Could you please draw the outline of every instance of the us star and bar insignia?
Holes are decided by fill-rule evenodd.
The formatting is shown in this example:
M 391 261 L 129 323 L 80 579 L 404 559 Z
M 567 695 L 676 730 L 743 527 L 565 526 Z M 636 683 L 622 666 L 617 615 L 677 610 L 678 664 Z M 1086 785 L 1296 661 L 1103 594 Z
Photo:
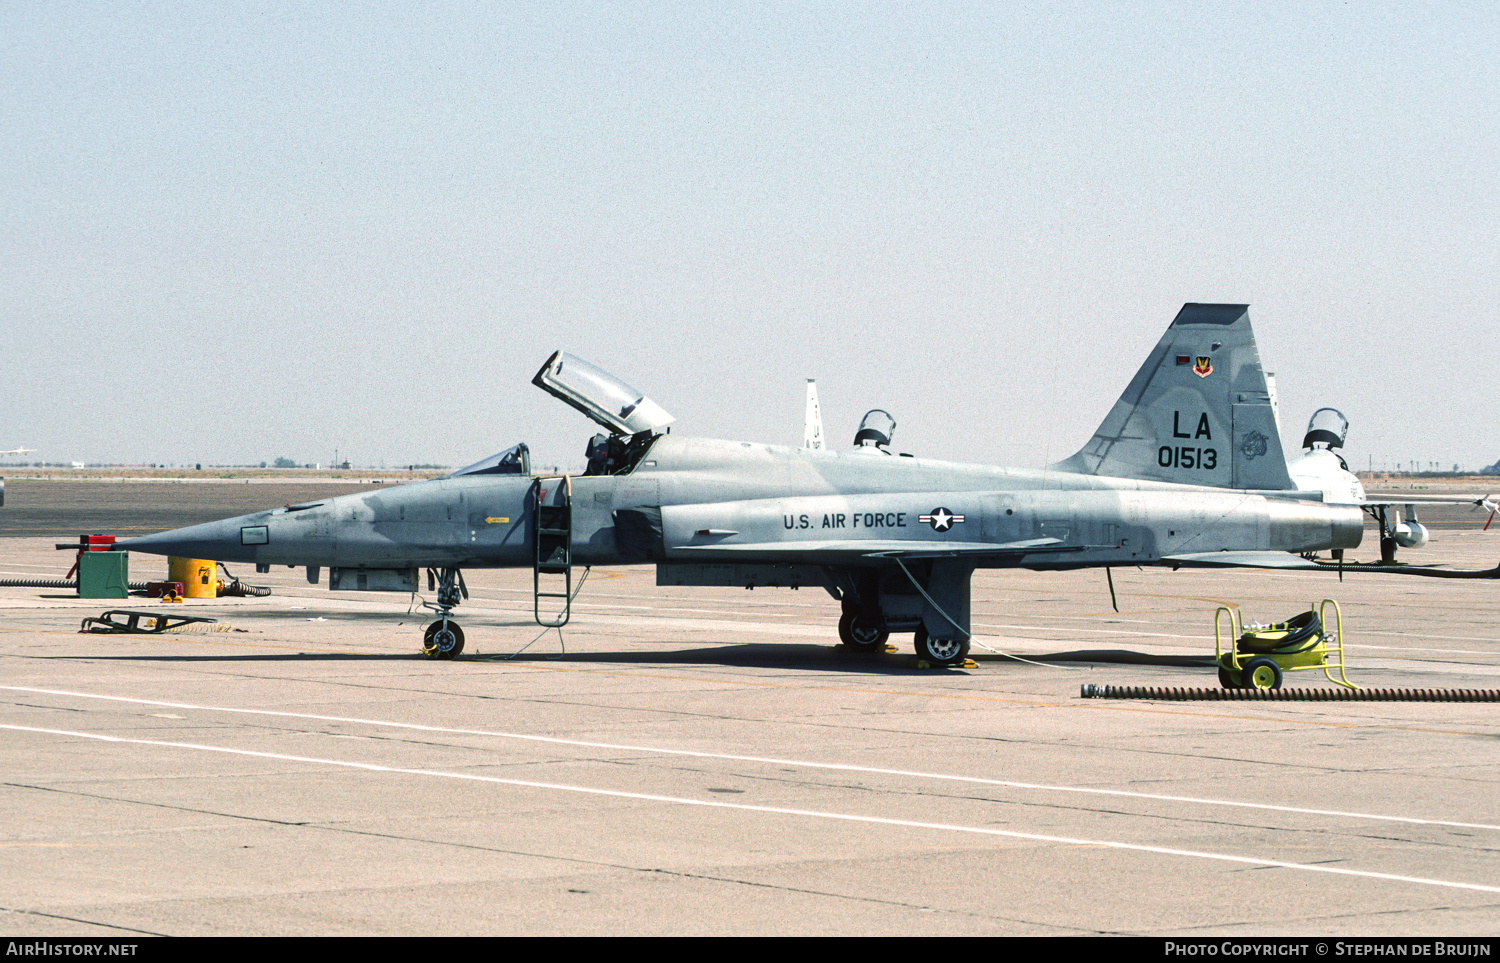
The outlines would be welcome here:
M 921 514 L 918 521 L 930 524 L 934 531 L 947 531 L 956 523 L 961 523 L 965 521 L 965 515 L 955 514 L 940 506 L 929 514 Z

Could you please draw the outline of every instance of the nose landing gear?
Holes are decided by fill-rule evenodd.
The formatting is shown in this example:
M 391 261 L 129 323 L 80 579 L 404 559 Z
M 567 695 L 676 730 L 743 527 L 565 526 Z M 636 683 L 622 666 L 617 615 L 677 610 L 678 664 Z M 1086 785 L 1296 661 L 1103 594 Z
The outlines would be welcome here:
M 423 601 L 423 606 L 437 613 L 440 617 L 429 625 L 424 633 L 422 653 L 425 658 L 444 660 L 453 660 L 464 650 L 464 634 L 458 623 L 450 618 L 451 611 L 464 599 L 468 599 L 469 593 L 458 568 L 444 568 L 436 573 L 437 603 Z M 434 571 L 429 569 L 429 582 L 434 579 Z

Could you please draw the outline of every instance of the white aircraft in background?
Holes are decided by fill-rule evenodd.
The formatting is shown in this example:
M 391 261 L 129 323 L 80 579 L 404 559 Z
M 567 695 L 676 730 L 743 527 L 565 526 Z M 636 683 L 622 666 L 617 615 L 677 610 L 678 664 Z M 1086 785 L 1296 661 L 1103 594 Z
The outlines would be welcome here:
M 1326 407 L 1315 411 L 1309 422 L 1301 454 L 1288 462 L 1288 472 L 1298 490 L 1322 492 L 1324 503 L 1358 505 L 1377 522 L 1380 530 L 1381 564 L 1394 563 L 1396 548 L 1421 548 L 1429 542 L 1429 531 L 1418 521 L 1417 508 L 1419 504 L 1467 504 L 1490 511 L 1492 521 L 1498 507 L 1489 494 L 1461 495 L 1434 495 L 1414 494 L 1370 500 L 1360 481 L 1335 449 L 1343 447 L 1349 423 L 1346 417 L 1337 409 Z M 1404 505 L 1404 514 L 1396 507 Z
M 1339 410 L 1327 407 L 1316 410 L 1309 421 L 1300 453 L 1287 461 L 1286 469 L 1294 488 L 1331 506 L 1355 506 L 1378 524 L 1380 560 L 1349 567 L 1355 569 L 1370 569 L 1447 578 L 1479 577 L 1492 578 L 1500 576 L 1500 568 L 1475 572 L 1447 571 L 1424 565 L 1397 565 L 1396 548 L 1419 549 L 1429 544 L 1429 530 L 1418 521 L 1418 505 L 1468 505 L 1490 512 L 1490 522 L 1500 508 L 1491 494 L 1408 494 L 1371 499 L 1367 494 L 1362 483 L 1335 449 L 1343 447 L 1349 423 Z M 1289 569 L 1337 568 L 1344 572 L 1343 549 L 1332 550 L 1333 561 L 1273 552 L 1219 552 L 1176 556 L 1182 565 L 1217 567 L 1255 567 Z

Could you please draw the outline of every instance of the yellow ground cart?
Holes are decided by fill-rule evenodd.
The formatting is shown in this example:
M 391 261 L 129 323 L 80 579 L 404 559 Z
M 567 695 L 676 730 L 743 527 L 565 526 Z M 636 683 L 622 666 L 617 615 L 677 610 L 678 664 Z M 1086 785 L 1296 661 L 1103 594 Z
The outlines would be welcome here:
M 1351 689 L 1359 688 L 1346 677 L 1341 610 L 1335 600 L 1325 598 L 1321 603 L 1285 622 L 1245 629 L 1238 607 L 1219 606 L 1215 616 L 1216 655 L 1219 681 L 1224 688 L 1279 689 L 1286 671 L 1322 669 L 1330 682 Z M 1229 646 L 1225 649 L 1221 616 L 1228 616 Z M 1331 605 L 1335 618 L 1330 633 L 1326 613 Z M 1338 668 L 1338 679 L 1330 671 Z

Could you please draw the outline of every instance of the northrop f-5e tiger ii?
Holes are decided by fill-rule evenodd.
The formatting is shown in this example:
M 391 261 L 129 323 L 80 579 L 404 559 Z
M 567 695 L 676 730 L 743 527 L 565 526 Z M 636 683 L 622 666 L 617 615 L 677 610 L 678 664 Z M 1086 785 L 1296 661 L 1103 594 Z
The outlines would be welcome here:
M 662 431 L 673 418 L 640 392 L 584 360 L 559 351 L 546 361 L 533 382 L 601 424 L 582 474 L 533 474 L 524 443 L 439 479 L 290 506 L 120 542 L 123 550 L 225 561 L 307 567 L 310 582 L 327 566 L 330 588 L 415 592 L 422 569 L 438 594 L 422 651 L 432 658 L 453 658 L 463 650 L 464 634 L 452 612 L 467 595 L 463 569 L 528 566 L 534 571 L 534 614 L 541 625 L 561 625 L 569 618 L 574 567 L 655 563 L 658 585 L 822 587 L 842 606 L 839 638 L 855 650 L 883 651 L 890 633 L 912 632 L 917 655 L 935 665 L 962 664 L 970 648 L 970 578 L 976 567 L 1054 570 L 1131 565 L 1314 565 L 1303 557 L 1360 545 L 1366 512 L 1379 517 L 1382 541 L 1416 543 L 1415 521 L 1387 515 L 1390 504 L 1367 502 L 1358 482 L 1330 449 L 1342 444 L 1342 415 L 1318 413 L 1295 480 L 1285 458 L 1271 398 L 1245 305 L 1186 303 L 1088 443 L 1072 457 L 1038 470 L 942 462 L 890 453 L 892 418 L 878 409 L 865 417 L 851 451 L 702 439 Z

